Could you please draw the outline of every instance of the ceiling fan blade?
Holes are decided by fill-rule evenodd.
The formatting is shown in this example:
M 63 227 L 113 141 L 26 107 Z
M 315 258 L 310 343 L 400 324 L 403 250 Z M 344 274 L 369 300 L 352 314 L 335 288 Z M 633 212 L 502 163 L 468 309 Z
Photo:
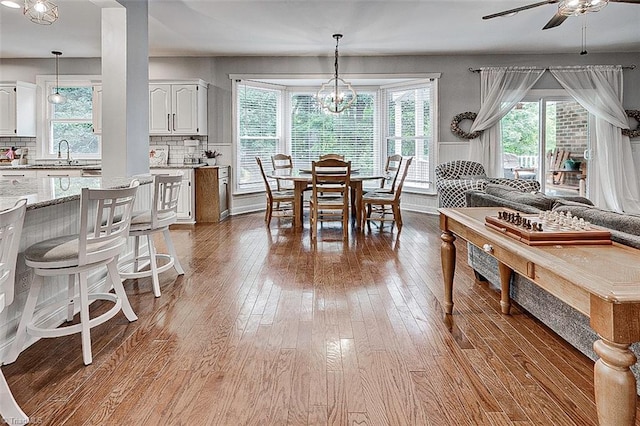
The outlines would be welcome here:
M 481 18 L 485 20 L 490 19 L 497 17 L 513 14 L 522 11 L 549 4 L 558 3 L 559 0 L 549 0 L 527 5 L 512 9 L 507 10 L 493 14 L 484 16 Z M 631 0 L 626 0 L 629 1 Z
M 544 30 L 556 27 L 562 24 L 568 17 L 557 12 L 549 21 L 543 28 L 543 30 Z

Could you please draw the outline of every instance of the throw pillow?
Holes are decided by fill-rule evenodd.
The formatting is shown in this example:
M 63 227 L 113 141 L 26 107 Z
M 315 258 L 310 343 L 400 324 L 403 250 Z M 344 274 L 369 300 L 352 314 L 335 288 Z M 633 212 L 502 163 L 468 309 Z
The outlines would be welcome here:
M 543 211 L 552 209 L 555 199 L 551 197 L 548 197 L 541 193 L 536 193 L 522 192 L 516 189 L 502 185 L 489 184 L 484 190 L 487 194 L 502 198 L 514 202 L 531 206 Z
M 483 180 L 487 179 L 487 176 L 485 175 L 461 175 L 460 178 L 462 180 Z

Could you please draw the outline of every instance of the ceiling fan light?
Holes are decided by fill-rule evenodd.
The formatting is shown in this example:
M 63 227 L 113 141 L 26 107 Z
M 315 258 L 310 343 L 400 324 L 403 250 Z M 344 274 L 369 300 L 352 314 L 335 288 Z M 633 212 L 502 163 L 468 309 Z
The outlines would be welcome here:
M 602 9 L 608 4 L 609 0 L 564 0 L 559 3 L 558 8 L 559 14 L 566 16 L 577 16 L 592 12 L 596 12 Z
M 28 17 L 33 22 L 42 25 L 50 25 L 58 19 L 58 7 L 51 0 L 25 0 L 24 5 L 24 15 Z
M 18 3 L 10 0 L 2 0 L 4 1 L 0 1 L 0 5 L 1 4 L 7 7 L 17 9 L 21 7 Z

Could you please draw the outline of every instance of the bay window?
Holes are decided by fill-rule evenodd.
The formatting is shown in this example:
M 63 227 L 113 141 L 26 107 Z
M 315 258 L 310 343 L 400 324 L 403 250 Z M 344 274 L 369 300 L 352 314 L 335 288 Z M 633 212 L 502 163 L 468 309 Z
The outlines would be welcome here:
M 354 85 L 358 96 L 350 108 L 339 114 L 333 114 L 321 108 L 315 98 L 317 87 L 310 86 L 272 85 L 262 82 L 234 80 L 236 159 L 235 157 L 236 193 L 246 193 L 264 190 L 263 183 L 254 157 L 259 156 L 267 173 L 271 170 L 271 156 L 277 152 L 291 155 L 296 169 L 310 168 L 311 162 L 328 153 L 342 154 L 352 162 L 352 168 L 363 174 L 381 173 L 388 155 L 399 153 L 405 156 L 413 156 L 414 160 L 405 183 L 405 188 L 421 191 L 432 189 L 436 134 L 436 79 L 412 79 L 410 84 L 405 80 L 402 85 L 387 86 L 366 84 Z

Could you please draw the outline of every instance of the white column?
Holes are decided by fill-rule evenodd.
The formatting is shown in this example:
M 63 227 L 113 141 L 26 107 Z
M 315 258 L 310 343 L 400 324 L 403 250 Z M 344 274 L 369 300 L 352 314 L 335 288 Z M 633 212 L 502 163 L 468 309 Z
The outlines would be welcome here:
M 149 141 L 148 122 L 149 118 L 148 89 L 148 0 L 118 0 L 118 4 L 114 2 L 103 2 L 108 4 L 102 10 L 102 86 L 103 90 L 102 107 L 102 174 L 106 177 L 130 176 L 149 172 L 149 162 L 148 153 Z

